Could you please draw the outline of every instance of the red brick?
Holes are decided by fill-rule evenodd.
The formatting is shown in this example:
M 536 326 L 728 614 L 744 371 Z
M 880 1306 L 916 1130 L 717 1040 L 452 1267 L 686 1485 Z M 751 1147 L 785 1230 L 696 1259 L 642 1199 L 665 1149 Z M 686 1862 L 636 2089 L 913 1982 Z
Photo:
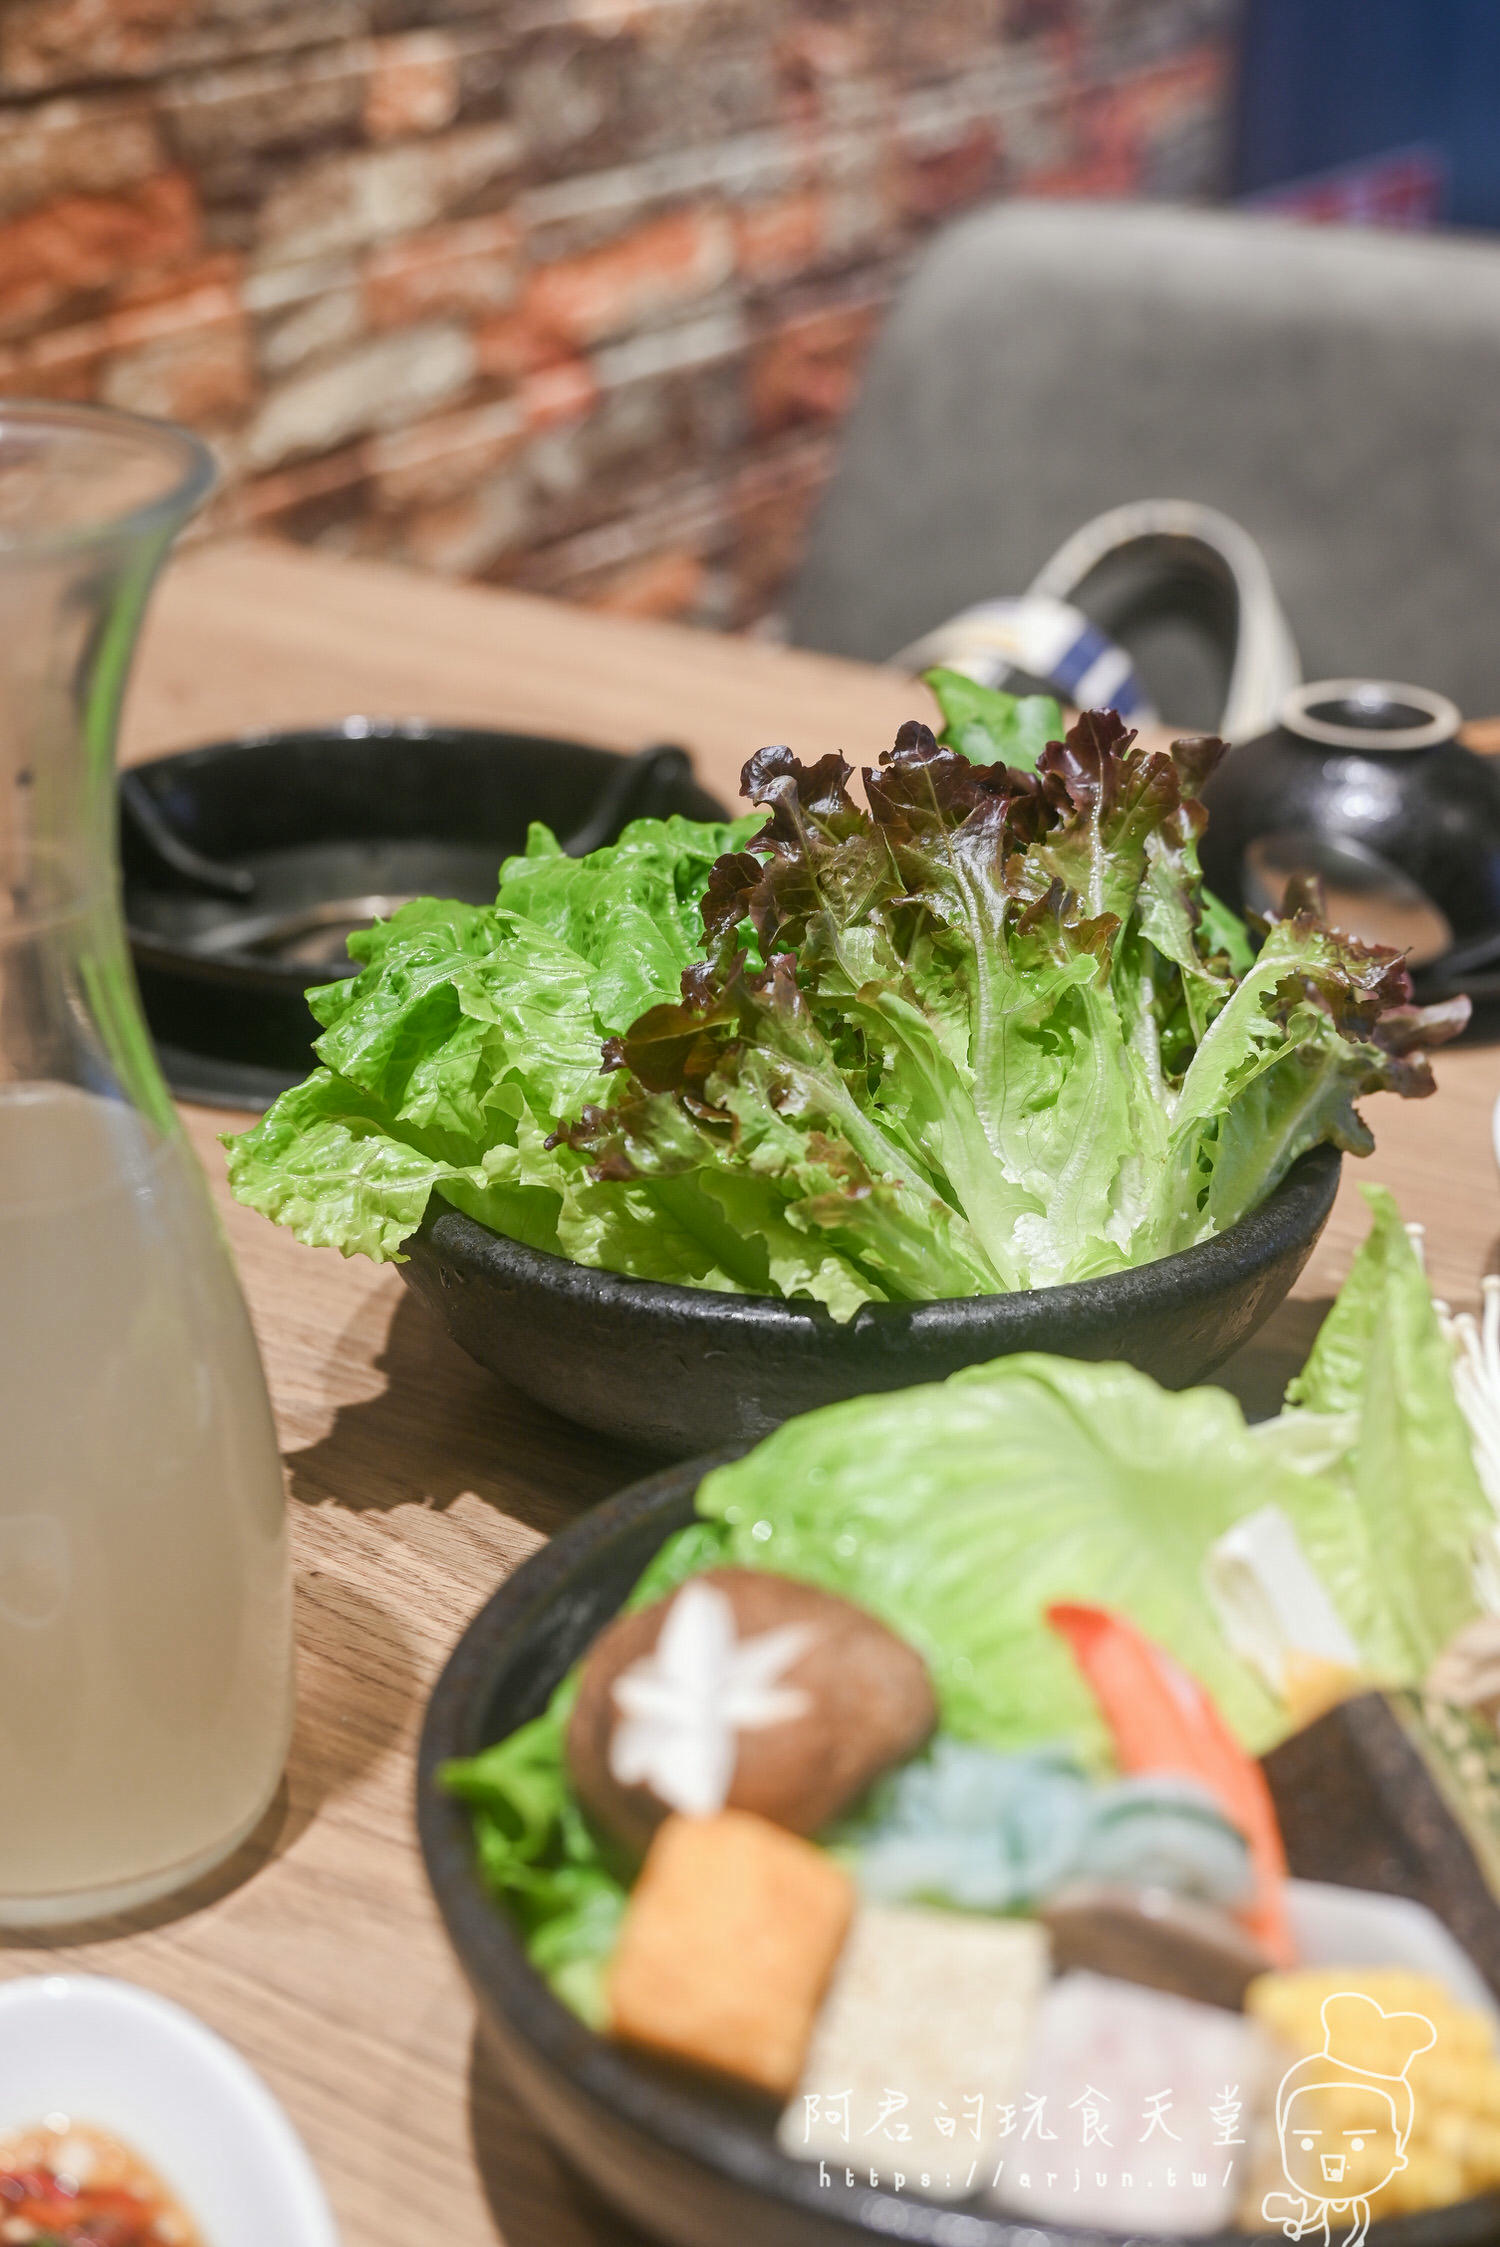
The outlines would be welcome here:
M 487 402 L 376 436 L 367 445 L 369 469 L 382 506 L 396 507 L 447 502 L 472 492 L 477 482 L 504 465 L 517 452 L 528 431 L 522 405 L 510 399 Z
M 518 395 L 528 428 L 535 432 L 584 418 L 594 409 L 599 395 L 597 381 L 586 360 L 563 360 L 528 373 L 519 384 Z
M 380 550 L 390 553 L 390 524 L 376 513 L 361 448 L 357 444 L 272 475 L 242 481 L 229 490 L 209 520 L 213 532 L 277 536 L 337 554 L 367 556 Z M 233 439 L 219 450 L 233 450 Z
M 497 315 L 480 322 L 475 332 L 479 371 L 490 380 L 513 383 L 535 371 L 569 358 L 568 348 L 535 324 L 523 309 Z
M 813 20 L 793 25 L 777 42 L 775 60 L 785 106 L 792 119 L 808 124 L 815 123 L 850 83 L 856 81 L 869 65 L 869 40 L 866 28 L 858 23 Z
M 372 251 L 364 268 L 364 295 L 367 317 L 374 328 L 404 326 L 441 314 L 485 316 L 510 303 L 516 295 L 519 228 L 511 215 L 499 213 L 416 234 Z
M 160 90 L 161 109 L 177 156 L 212 180 L 254 158 L 273 158 L 284 166 L 295 148 L 332 147 L 358 137 L 370 68 L 368 42 L 346 42 L 317 50 L 242 61 L 229 68 L 195 72 L 167 81 Z
M 586 595 L 586 605 L 601 611 L 631 617 L 660 620 L 685 618 L 697 607 L 707 573 L 702 557 L 689 549 L 654 554 L 627 565 L 612 578 Z
M 200 0 L 10 0 L 0 32 L 0 72 L 6 85 L 30 90 L 76 79 L 93 80 L 137 75 L 155 68 L 178 28 L 191 24 L 200 12 Z
M 243 519 L 341 551 L 384 552 L 641 612 L 743 625 L 773 615 L 828 468 L 870 335 L 916 231 L 995 192 L 997 170 L 1044 192 L 1209 186 L 1232 0 L 658 0 L 115 0 L 0 0 L 0 386 L 173 410 L 209 424 L 244 492 Z
M 503 120 L 459 127 L 437 138 L 338 153 L 287 169 L 277 180 L 256 214 L 256 237 L 262 262 L 271 265 L 356 250 L 431 226 L 482 196 L 498 198 L 513 176 L 521 151 L 515 128 Z
M 833 305 L 792 317 L 765 337 L 753 352 L 748 373 L 750 411 L 754 427 L 764 435 L 802 423 L 840 420 L 852 402 L 866 351 L 872 339 L 880 308 L 869 302 Z
M 474 377 L 474 351 L 467 331 L 453 323 L 433 322 L 361 340 L 348 350 L 296 373 L 264 394 L 245 442 L 248 465 L 267 470 L 293 458 L 336 449 L 370 432 L 401 427 L 457 401 Z
M 111 350 L 129 350 L 194 328 L 240 319 L 244 314 L 236 286 L 221 278 L 190 289 L 180 289 L 169 294 L 123 305 L 104 316 L 98 324 Z
M 325 284 L 320 289 L 283 297 L 279 303 L 265 302 L 265 275 L 259 275 L 246 287 L 246 304 L 253 318 L 257 363 L 262 379 L 270 381 L 294 376 L 357 344 L 367 331 L 363 293 L 352 270 L 342 274 L 330 266 Z
M 204 285 L 181 296 L 125 308 L 102 322 L 110 354 L 98 393 L 107 402 L 129 410 L 200 425 L 236 415 L 250 403 L 254 388 L 248 324 L 235 287 L 221 282 Z
M 566 12 L 585 30 L 604 38 L 611 38 L 648 27 L 656 8 L 656 0 L 571 0 Z
M 531 428 L 539 429 L 578 419 L 594 410 L 601 394 L 601 376 L 588 358 L 573 351 L 544 328 L 534 323 L 524 311 L 485 322 L 477 332 L 480 374 L 513 387 Z
M 376 48 L 364 109 L 365 133 L 377 143 L 440 130 L 453 122 L 459 102 L 459 59 L 453 40 L 441 30 L 429 30 L 381 41 Z
M 809 189 L 737 212 L 734 220 L 738 268 L 752 286 L 767 285 L 802 274 L 815 267 L 829 248 L 829 216 L 826 196 L 822 191 Z
M 23 396 L 87 402 L 95 398 L 108 347 L 101 322 L 57 331 L 8 347 L 0 347 L 0 391 Z
M 0 215 L 17 214 L 67 195 L 105 195 L 128 191 L 169 168 L 153 118 L 140 96 L 122 100 L 109 97 L 51 101 L 34 108 L 6 112 L 0 134 Z
M 734 246 L 730 222 L 720 210 L 698 208 L 656 219 L 609 245 L 541 268 L 533 275 L 523 295 L 520 316 L 530 327 L 562 344 L 585 348 L 697 301 L 725 284 L 733 269 Z
M 149 268 L 126 281 L 114 293 L 114 305 L 121 310 L 155 304 L 171 298 L 181 298 L 207 287 L 225 287 L 238 296 L 241 289 L 242 262 L 236 252 L 220 250 L 193 255 L 186 263 L 153 271 Z
M 1026 195 L 1037 198 L 1106 200 L 1128 198 L 1140 184 L 1142 165 L 1137 147 L 1108 136 L 1073 163 L 1027 176 L 1019 184 Z
M 182 173 L 166 173 L 116 196 L 64 196 L 0 227 L 0 327 L 41 326 L 77 295 L 129 287 L 139 291 L 165 272 L 192 260 L 199 247 L 201 232 L 197 201 L 191 182 Z
M 247 398 L 250 375 L 247 332 L 236 286 L 220 276 L 174 293 L 125 305 L 99 318 L 50 331 L 0 350 L 0 387 L 29 395 L 87 400 L 108 393 L 138 409 L 188 419 L 231 411 Z M 109 389 L 116 367 L 125 369 L 113 391 Z
M 282 526 L 287 518 L 321 507 L 331 499 L 338 500 L 363 487 L 369 478 L 364 448 L 356 446 L 268 475 L 250 478 L 241 484 L 228 513 L 235 528 L 258 530 Z
M 981 65 L 995 54 L 1000 42 L 997 0 L 943 0 L 940 6 L 892 8 L 888 21 L 888 35 L 882 46 L 881 63 L 896 82 L 911 86 L 929 85 L 944 78 L 961 83 L 976 63 Z M 1100 0 L 1075 0 L 1074 13 L 1086 6 L 1098 21 L 1097 42 L 1109 39 L 1118 19 L 1132 8 L 1137 16 L 1173 4 L 1170 0 Z
M 471 494 L 436 507 L 418 511 L 403 524 L 400 549 L 406 558 L 447 575 L 469 575 L 492 568 L 505 556 L 525 546 L 530 532 L 530 499 L 523 477 L 503 474 L 489 480 Z
M 493 319 L 483 319 L 474 332 L 474 345 L 478 354 L 478 370 L 491 382 L 517 382 L 540 366 L 548 366 L 567 353 L 519 312 L 497 312 Z
M 729 480 L 721 462 L 698 457 L 676 471 L 652 449 L 633 473 L 613 479 L 589 473 L 595 424 L 583 424 L 569 445 L 573 463 L 587 475 L 580 508 L 539 512 L 529 549 L 508 572 L 509 580 L 537 590 L 583 601 L 608 588 L 624 571 L 659 554 L 691 551 L 713 563 L 725 544 L 730 521 Z M 700 613 L 717 604 L 723 573 L 712 566 L 704 584 Z M 527 455 L 527 468 L 534 486 L 543 480 L 543 445 Z
M 1223 45 L 1204 43 L 1158 66 L 1140 72 L 1117 83 L 1112 90 L 1113 108 L 1124 130 L 1144 140 L 1177 121 L 1185 112 L 1216 109 L 1224 97 L 1229 73 L 1229 57 Z
M 1078 96 L 1068 109 L 1075 153 L 1058 166 L 1022 174 L 1017 182 L 1027 194 L 1063 198 L 1128 196 L 1139 189 L 1145 176 L 1151 140 L 1186 114 L 1216 107 L 1222 96 L 1228 61 L 1222 48 L 1204 46 L 1170 62 Z
M 370 0 L 5 0 L 0 12 L 0 85 L 29 93 L 122 79 L 165 78 L 168 74 L 270 53 L 306 50 L 312 40 L 328 47 L 358 39 L 369 29 Z
M 921 220 L 934 220 L 976 203 L 992 191 L 997 179 L 1001 145 L 998 130 L 990 120 L 975 120 L 961 136 L 942 148 L 905 151 L 900 167 L 900 205 L 909 216 Z
M 245 322 L 228 318 L 112 356 L 98 393 L 106 404 L 199 427 L 237 414 L 250 403 L 254 380 Z
M 1028 196 L 1062 199 L 1129 197 L 1139 186 L 1143 168 L 1141 141 L 1116 103 L 1114 89 L 1104 88 L 1064 104 L 1063 148 L 1058 161 L 1016 172 L 1010 185 Z

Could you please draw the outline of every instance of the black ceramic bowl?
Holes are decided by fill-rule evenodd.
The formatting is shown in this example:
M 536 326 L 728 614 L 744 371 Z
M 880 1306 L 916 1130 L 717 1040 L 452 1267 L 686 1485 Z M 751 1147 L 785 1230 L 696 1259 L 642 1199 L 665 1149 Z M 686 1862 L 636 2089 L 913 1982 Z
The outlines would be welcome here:
M 1065 1286 L 911 1305 L 869 1305 L 841 1325 L 821 1307 L 622 1277 L 527 1248 L 434 1201 L 399 1270 L 472 1358 L 562 1415 L 608 1435 L 679 1457 L 727 1440 L 755 1439 L 794 1414 L 849 1397 L 941 1379 L 967 1365 L 1026 1350 L 1129 1362 L 1173 1389 L 1193 1385 L 1213 1371 L 1258 1329 L 1289 1291 L 1331 1212 L 1341 1157 L 1324 1146 L 1305 1154 L 1262 1206 L 1215 1239 L 1134 1269 Z
M 1460 713 L 1448 699 L 1419 687 L 1369 680 L 1331 680 L 1301 686 L 1288 697 L 1276 728 L 1233 750 L 1204 786 L 1203 798 L 1211 816 L 1201 846 L 1205 875 L 1221 896 L 1238 909 L 1277 910 L 1288 874 L 1305 871 L 1321 878 L 1335 924 L 1408 953 L 1417 1000 L 1433 1004 L 1465 993 L 1474 1004 L 1474 1029 L 1485 1036 L 1500 1034 L 1500 758 L 1476 754 L 1459 741 Z
M 428 1710 L 418 1760 L 418 1821 L 427 1872 L 446 1926 L 480 2006 L 487 2035 L 542 2130 L 603 2195 L 647 2232 L 681 2247 L 853 2247 L 858 2238 L 894 2240 L 920 2247 L 1082 2247 L 1087 2236 L 930 2203 L 863 2184 L 821 2186 L 817 2167 L 794 2162 L 777 2150 L 770 2115 L 690 2079 L 660 2071 L 587 2031 L 531 1968 L 511 1924 L 483 1890 L 476 1870 L 468 1816 L 437 1784 L 443 1762 L 480 1751 L 541 1712 L 552 1691 L 618 1607 L 667 1536 L 690 1521 L 697 1484 L 722 1455 L 679 1466 L 635 1486 L 572 1527 L 515 1573 L 469 1627 L 440 1678 Z M 1475 2247 L 1500 2237 L 1500 2202 L 1486 2200 L 1374 2227 L 1379 2247 Z
M 501 859 L 524 848 L 529 823 L 544 820 L 575 854 L 611 840 L 635 816 L 723 818 L 723 807 L 695 783 L 687 753 L 667 744 L 629 758 L 575 742 L 484 729 L 357 717 L 333 724 L 214 743 L 135 766 L 121 780 L 121 847 L 126 917 L 145 1011 L 169 1080 L 179 1094 L 258 1110 L 315 1065 L 310 1043 L 319 1030 L 303 999 L 306 987 L 353 972 L 344 947 L 348 931 L 416 895 L 492 901 Z

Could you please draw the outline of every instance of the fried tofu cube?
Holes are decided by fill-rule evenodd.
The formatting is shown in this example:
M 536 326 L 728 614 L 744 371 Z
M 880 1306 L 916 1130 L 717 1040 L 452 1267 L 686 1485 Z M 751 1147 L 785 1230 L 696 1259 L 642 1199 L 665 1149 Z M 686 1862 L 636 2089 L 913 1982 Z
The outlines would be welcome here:
M 704 1819 L 672 1815 L 657 1831 L 629 1904 L 607 1983 L 612 2034 L 683 2064 L 712 2070 L 784 2099 L 796 2087 L 816 2014 L 853 1916 L 855 1894 L 850 1876 L 822 1849 L 751 1813 L 728 1811 Z

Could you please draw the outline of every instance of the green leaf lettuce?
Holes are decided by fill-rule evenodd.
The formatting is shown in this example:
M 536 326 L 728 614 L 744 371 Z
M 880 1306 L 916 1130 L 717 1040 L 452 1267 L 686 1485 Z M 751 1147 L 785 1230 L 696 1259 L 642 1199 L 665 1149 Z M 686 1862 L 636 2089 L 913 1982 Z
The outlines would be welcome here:
M 396 1258 L 436 1196 L 501 1233 L 598 1268 L 725 1291 L 817 1299 L 843 1319 L 867 1303 L 958 1297 L 1079 1280 L 1156 1258 L 1221 1232 L 1263 1199 L 1310 1146 L 1370 1147 L 1356 1101 L 1370 1091 L 1431 1089 L 1422 1049 L 1459 1027 L 1460 1009 L 1414 1009 L 1400 960 L 1335 933 L 1299 890 L 1260 943 L 1202 887 L 1197 790 L 1223 745 L 1198 738 L 1151 748 L 1107 712 L 1084 716 L 1059 740 L 1055 704 L 1006 697 L 936 673 L 945 740 L 910 722 L 853 796 L 853 770 L 836 754 L 807 766 L 778 746 L 748 761 L 743 790 L 758 812 L 736 823 L 635 821 L 616 844 L 575 861 L 541 827 L 503 868 L 493 907 L 421 899 L 350 940 L 357 975 L 311 993 L 321 1068 L 229 1148 L 233 1192 L 310 1243 Z

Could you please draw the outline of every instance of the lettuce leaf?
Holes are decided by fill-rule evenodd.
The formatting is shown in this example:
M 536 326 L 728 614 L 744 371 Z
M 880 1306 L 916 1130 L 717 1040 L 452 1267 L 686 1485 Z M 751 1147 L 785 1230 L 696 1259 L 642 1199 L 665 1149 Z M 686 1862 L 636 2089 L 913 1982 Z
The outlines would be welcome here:
M 811 1581 L 867 1607 L 920 1650 L 932 1673 L 946 1731 L 1001 1751 L 1070 1740 L 1103 1764 L 1106 1744 L 1096 1711 L 1064 1646 L 1042 1615 L 1053 1600 L 1095 1600 L 1123 1609 L 1198 1675 L 1242 1737 L 1262 1747 L 1278 1733 L 1278 1709 L 1224 1644 L 1200 1586 L 1201 1559 L 1214 1539 L 1251 1505 L 1273 1501 L 1305 1511 L 1308 1481 L 1262 1457 L 1232 1397 L 1210 1388 L 1172 1396 L 1130 1368 L 1023 1355 L 964 1372 L 945 1382 L 826 1408 L 787 1424 L 741 1460 L 713 1472 L 699 1489 L 699 1512 L 727 1527 L 732 1561 Z
M 1317 1474 L 1340 1492 L 1346 1523 L 1359 1531 L 1358 1548 L 1349 1540 L 1342 1570 L 1324 1548 L 1322 1568 L 1328 1588 L 1362 1646 L 1381 1641 L 1412 1676 L 1420 1676 L 1474 1608 L 1475 1537 L 1494 1522 L 1474 1461 L 1470 1431 L 1455 1391 L 1451 1348 L 1439 1322 L 1425 1274 L 1389 1190 L 1365 1186 L 1373 1223 L 1302 1372 L 1288 1387 L 1286 1413 L 1253 1432 L 1264 1450 L 1293 1465 L 1322 1451 Z
M 937 666 L 922 675 L 937 701 L 945 724 L 937 737 L 945 745 L 977 764 L 1001 762 L 1033 772 L 1048 742 L 1061 736 L 1064 729 L 1062 708 L 1054 698 L 1044 695 L 1018 697 L 980 684 L 953 670 Z
M 503 869 L 493 907 L 421 899 L 350 940 L 358 975 L 310 993 L 321 1069 L 229 1148 L 233 1192 L 308 1242 L 396 1258 L 436 1195 L 497 1231 L 599 1268 L 719 1290 L 815 1299 L 843 1320 L 867 1303 L 960 1297 L 1086 1278 L 1165 1255 L 1235 1223 L 1320 1141 L 1363 1152 L 1371 1141 L 1354 1103 L 1371 1090 L 1429 1091 L 1423 1048 L 1460 1027 L 1462 1008 L 1415 1010 L 1398 958 L 1337 935 L 1300 892 L 1253 955 L 1248 930 L 1202 889 L 1197 790 L 1223 745 L 1198 738 L 1147 748 L 1111 712 L 1082 716 L 1060 740 L 1055 703 L 1011 698 L 938 673 L 946 742 L 912 722 L 851 795 L 852 769 L 836 754 L 809 766 L 775 746 L 749 760 L 743 790 L 759 812 L 736 822 L 636 821 L 613 846 L 574 861 L 542 827 Z
M 1207 1548 L 1235 1521 L 1267 1503 L 1283 1508 L 1374 1677 L 1413 1685 L 1476 1608 L 1474 1539 L 1493 1520 L 1475 1469 L 1445 1341 L 1423 1272 L 1389 1193 L 1368 1188 L 1374 1223 L 1280 1421 L 1250 1428 L 1232 1397 L 1212 1387 L 1171 1395 L 1129 1368 L 1023 1355 L 965 1371 L 945 1383 L 831 1407 L 792 1422 L 702 1484 L 698 1511 L 725 1528 L 733 1561 L 812 1581 L 868 1607 L 922 1652 L 932 1670 L 945 1728 L 959 1738 L 1006 1751 L 1069 1739 L 1100 1755 L 1104 1744 L 1092 1703 L 1042 1611 L 1054 1600 L 1090 1600 L 1121 1609 L 1198 1676 L 1247 1745 L 1259 1752 L 1282 1732 L 1283 1714 L 1223 1641 L 1201 1585 Z
M 323 1068 L 283 1096 L 252 1131 L 227 1140 L 230 1186 L 239 1200 L 289 1229 L 307 1245 L 337 1247 L 346 1256 L 362 1254 L 377 1262 L 398 1258 L 400 1246 L 419 1225 L 434 1191 L 439 1190 L 508 1234 L 540 1249 L 557 1246 L 557 1193 L 496 1178 L 483 1160 L 465 1167 L 434 1148 L 434 1134 L 393 1128 L 385 1111 L 351 1083 Z M 490 1164 L 503 1165 L 510 1151 L 502 1146 L 491 1153 Z
M 397 1257 L 436 1193 L 478 1220 L 530 1245 L 639 1274 L 722 1288 L 769 1285 L 762 1253 L 746 1251 L 716 1205 L 685 1184 L 670 1207 L 644 1187 L 601 1187 L 569 1152 L 546 1144 L 560 1121 L 607 1087 L 601 1068 L 602 1042 L 645 1004 L 675 991 L 696 947 L 699 896 L 713 865 L 752 823 L 708 823 L 636 821 L 616 844 L 581 861 L 565 858 L 546 828 L 533 828 L 525 855 L 504 865 L 495 907 L 422 899 L 349 939 L 359 974 L 308 993 L 322 1032 L 315 1048 L 324 1066 L 281 1098 L 250 1132 L 226 1140 L 232 1191 L 305 1241 L 385 1260 Z
M 676 993 L 683 970 L 698 956 L 701 942 L 700 902 L 715 862 L 754 832 L 754 816 L 726 823 L 698 823 L 676 816 L 665 821 L 639 820 L 628 825 L 618 842 L 577 861 L 566 856 L 546 827 L 533 824 L 525 856 L 508 860 L 501 870 L 497 905 L 538 927 L 586 963 L 592 1011 L 604 1034 L 622 1029 L 659 998 Z
M 1361 1153 L 1371 1144 L 1354 1100 L 1381 1087 L 1415 1095 L 1431 1088 L 1418 1045 L 1453 1033 L 1458 1015 L 1414 1008 L 1400 959 L 1331 931 L 1301 890 L 1246 967 L 1246 934 L 1220 906 L 1205 914 L 1196 844 L 1205 814 L 1194 793 L 1223 746 L 1199 738 L 1147 749 L 1111 713 L 1092 714 L 1041 750 L 1034 767 L 974 763 L 913 722 L 863 780 L 867 810 L 850 794 L 851 768 L 837 755 L 804 766 L 785 748 L 764 749 L 745 767 L 744 791 L 768 813 L 762 832 L 714 867 L 703 902 L 708 957 L 684 974 L 680 997 L 649 1008 L 606 1048 L 611 1090 L 582 1109 L 565 1136 L 601 1180 L 699 1177 L 707 1192 L 749 1172 L 773 1195 L 758 1205 L 805 1239 L 821 1234 L 845 1271 L 893 1301 L 1057 1284 L 1137 1264 L 1213 1235 L 1257 1205 L 1305 1150 L 1324 1141 Z M 961 710 L 985 709 L 977 688 Z
M 473 1758 L 449 1763 L 440 1775 L 446 1789 L 469 1806 L 473 1819 L 477 1863 L 484 1884 L 520 1926 L 532 1962 L 562 2000 L 597 2030 L 605 2025 L 604 1969 L 616 1943 L 627 1894 L 626 1882 L 607 1866 L 574 1794 L 565 1759 L 565 1737 L 576 1686 L 576 1673 L 560 1685 L 544 1713 Z

